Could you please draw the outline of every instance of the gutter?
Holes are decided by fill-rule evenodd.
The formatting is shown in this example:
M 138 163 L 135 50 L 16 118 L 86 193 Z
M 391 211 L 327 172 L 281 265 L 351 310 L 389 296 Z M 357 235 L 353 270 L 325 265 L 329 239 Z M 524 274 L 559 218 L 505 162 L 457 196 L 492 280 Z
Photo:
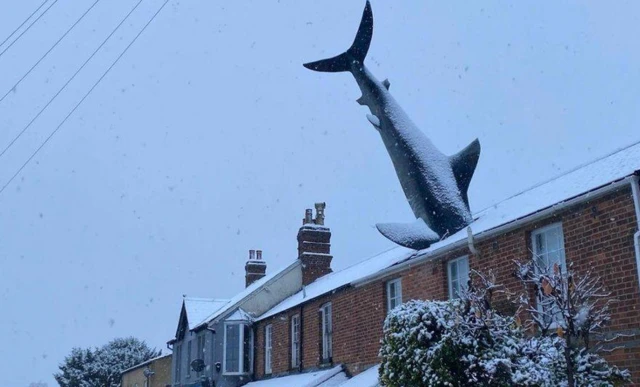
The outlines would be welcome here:
M 638 176 L 634 175 L 630 175 L 608 184 L 555 204 L 546 208 L 504 224 L 477 234 L 472 240 L 475 243 L 482 241 L 517 228 L 525 224 L 531 223 L 549 216 L 568 207 L 603 196 L 624 186 L 635 180 L 632 190 L 635 188 L 634 199 L 639 230 L 635 235 L 636 257 L 639 279 L 640 277 L 640 196 L 638 188 Z M 352 282 L 353 287 L 359 287 L 370 283 L 383 277 L 400 272 L 410 267 L 435 259 L 444 254 L 469 246 L 469 237 L 466 237 L 432 251 L 418 252 L 415 258 L 410 257 L 405 261 L 389 267 L 378 272 Z
M 639 184 L 640 178 L 636 173 L 635 175 L 631 177 L 630 181 L 634 203 L 635 213 L 638 229 L 634 235 L 634 243 L 636 262 L 636 266 L 638 275 L 639 285 L 640 287 L 640 188 Z

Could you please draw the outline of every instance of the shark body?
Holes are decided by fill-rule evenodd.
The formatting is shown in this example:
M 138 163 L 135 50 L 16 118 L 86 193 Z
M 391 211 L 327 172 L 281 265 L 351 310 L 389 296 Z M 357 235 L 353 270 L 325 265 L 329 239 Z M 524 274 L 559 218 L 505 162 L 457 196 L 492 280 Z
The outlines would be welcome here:
M 305 64 L 308 69 L 324 72 L 337 72 L 348 71 L 353 75 L 363 95 L 356 102 L 368 107 L 371 113 L 367 118 L 379 133 L 392 161 L 403 190 L 416 219 L 413 223 L 385 223 L 376 225 L 379 231 L 387 238 L 400 245 L 414 249 L 423 249 L 467 226 L 473 220 L 469 207 L 467 193 L 468 187 L 480 155 L 480 145 L 477 139 L 456 155 L 447 156 L 440 152 L 419 128 L 415 125 L 389 92 L 389 80 L 378 81 L 363 63 L 369 48 L 373 32 L 373 16 L 369 1 L 367 1 L 356 37 L 351 47 L 344 53 L 335 57 Z

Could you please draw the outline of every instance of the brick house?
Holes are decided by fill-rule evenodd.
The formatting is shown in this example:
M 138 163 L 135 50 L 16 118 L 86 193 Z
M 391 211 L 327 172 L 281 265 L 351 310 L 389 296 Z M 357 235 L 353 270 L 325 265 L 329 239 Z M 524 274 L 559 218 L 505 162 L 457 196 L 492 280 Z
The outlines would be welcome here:
M 379 363 L 378 353 L 384 319 L 391 308 L 410 299 L 446 299 L 454 296 L 471 269 L 494 272 L 498 282 L 515 291 L 519 285 L 515 277 L 513 260 L 526 260 L 534 257 L 549 265 L 556 263 L 565 268 L 569 262 L 579 274 L 591 269 L 619 303 L 614 304 L 609 332 L 628 335 L 607 358 L 615 364 L 630 370 L 635 384 L 640 382 L 640 196 L 639 190 L 640 144 L 635 144 L 507 199 L 476 214 L 471 226 L 421 251 L 414 251 L 398 247 L 338 272 L 331 272 L 330 231 L 325 227 L 303 226 L 298 235 L 299 258 L 308 276 L 303 279 L 302 289 L 251 321 L 255 339 L 253 379 L 274 382 L 273 378 L 282 377 L 283 386 L 292 375 L 311 370 L 333 369 L 341 364 L 348 375 L 358 375 Z M 505 309 L 512 307 L 506 299 L 497 299 L 497 307 Z M 249 384 L 256 387 L 264 385 L 259 381 Z

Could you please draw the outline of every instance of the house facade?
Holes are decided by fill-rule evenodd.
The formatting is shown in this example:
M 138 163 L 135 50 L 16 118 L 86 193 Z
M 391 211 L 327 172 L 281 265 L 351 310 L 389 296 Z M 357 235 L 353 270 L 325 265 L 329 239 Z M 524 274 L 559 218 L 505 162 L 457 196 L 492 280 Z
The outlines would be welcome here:
M 413 252 L 402 248 L 397 248 L 339 272 L 323 276 L 256 319 L 254 326 L 256 339 L 255 378 L 259 380 L 295 374 L 302 371 L 327 368 L 342 364 L 349 375 L 356 375 L 380 363 L 378 354 L 384 319 L 392 308 L 411 299 L 431 299 L 442 300 L 455 297 L 471 270 L 495 273 L 496 282 L 515 292 L 522 287 L 515 276 L 515 260 L 524 261 L 534 258 L 545 265 L 558 264 L 562 269 L 571 264 L 574 271 L 581 274 L 591 271 L 592 275 L 599 277 L 616 302 L 611 309 L 611 323 L 607 328 L 607 335 L 621 334 L 625 336 L 609 345 L 613 352 L 605 356 L 613 364 L 630 370 L 635 383 L 640 382 L 640 191 L 638 170 L 640 166 L 640 145 L 635 145 L 521 193 L 479 213 L 470 227 L 422 251 Z M 517 307 L 504 296 L 494 301 L 499 309 L 513 312 Z
M 205 330 L 211 332 L 210 343 L 205 340 L 205 348 L 211 348 L 211 357 L 205 359 L 207 377 L 218 386 L 238 386 L 248 383 L 252 387 L 280 385 L 297 385 L 296 380 L 304 380 L 307 386 L 338 385 L 343 378 L 346 385 L 373 386 L 385 317 L 394 307 L 411 299 L 442 300 L 456 297 L 471 271 L 493 272 L 498 283 L 513 291 L 521 290 L 521 285 L 515 276 L 515 261 L 537 260 L 540 264 L 571 268 L 579 274 L 590 273 L 598 277 L 617 302 L 611 308 L 611 322 L 607 327 L 607 335 L 623 334 L 622 338 L 610 343 L 612 352 L 605 356 L 611 363 L 630 370 L 635 384 L 640 382 L 640 144 L 636 144 L 534 187 L 475 214 L 473 224 L 420 252 L 397 247 L 338 272 L 331 271 L 330 230 L 324 224 L 324 207 L 317 207 L 317 217 L 308 209 L 298 234 L 298 258 L 289 266 L 254 282 L 226 304 L 191 327 L 186 321 L 182 326 L 190 332 L 180 336 L 180 328 L 172 342 L 174 365 L 185 365 L 197 355 L 186 356 L 181 349 Z M 497 295 L 493 305 L 506 312 L 515 312 L 516 306 L 504 296 Z M 174 376 L 173 385 L 197 385 L 183 378 Z M 247 264 L 247 279 L 255 269 Z

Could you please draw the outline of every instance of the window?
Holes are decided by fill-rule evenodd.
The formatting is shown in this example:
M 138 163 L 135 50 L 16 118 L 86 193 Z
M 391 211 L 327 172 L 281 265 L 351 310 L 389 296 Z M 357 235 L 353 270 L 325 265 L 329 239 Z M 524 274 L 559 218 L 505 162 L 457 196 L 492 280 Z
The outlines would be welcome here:
M 196 359 L 202 359 L 204 362 L 205 352 L 205 347 L 206 337 L 204 334 L 200 334 L 197 338 L 197 348 Z M 200 376 L 202 372 L 198 372 L 197 375 Z
M 296 314 L 291 319 L 291 368 L 296 368 L 300 366 L 300 316 Z
M 551 274 L 556 263 L 563 272 L 566 268 L 562 223 L 557 223 L 536 230 L 532 232 L 532 242 L 533 252 L 536 263 L 536 270 L 542 270 L 547 271 Z M 556 315 L 554 320 L 558 321 L 562 320 L 561 311 L 557 310 L 544 316 L 545 322 L 552 323 L 551 319 Z M 554 308 L 551 306 L 545 306 L 539 304 L 538 309 Z
M 187 371 L 186 378 L 190 378 L 191 371 L 192 353 L 191 349 L 192 345 L 191 346 L 192 343 L 190 339 L 187 343 Z
M 243 374 L 250 373 L 253 369 L 252 365 L 253 353 L 253 332 L 248 324 L 236 323 L 230 323 L 225 325 L 224 344 L 224 355 L 223 359 L 224 363 L 223 368 L 225 374 Z
M 466 288 L 469 276 L 469 268 L 468 257 L 464 256 L 448 262 L 448 280 L 449 298 L 452 299 L 459 298 L 461 294 L 459 294 L 462 289 Z
M 182 350 L 182 344 L 177 344 L 175 347 L 175 353 L 174 351 L 175 361 L 175 370 L 174 374 L 175 376 L 175 383 L 179 383 L 181 379 L 181 372 Z
M 387 312 L 389 312 L 397 306 L 402 303 L 402 292 L 401 279 L 400 278 L 387 282 L 386 291 L 387 289 Z
M 332 316 L 331 303 L 327 303 L 321 307 L 320 311 L 321 317 L 321 325 L 322 339 L 321 343 L 322 349 L 322 362 L 332 362 Z
M 552 269 L 554 264 L 558 264 L 562 270 L 566 269 L 564 249 L 563 232 L 561 223 L 557 223 L 536 230 L 532 232 L 532 243 L 534 256 L 537 264 L 540 268 Z
M 265 327 L 265 374 L 269 374 L 272 373 L 272 368 L 271 364 L 272 360 L 272 325 L 270 324 Z

